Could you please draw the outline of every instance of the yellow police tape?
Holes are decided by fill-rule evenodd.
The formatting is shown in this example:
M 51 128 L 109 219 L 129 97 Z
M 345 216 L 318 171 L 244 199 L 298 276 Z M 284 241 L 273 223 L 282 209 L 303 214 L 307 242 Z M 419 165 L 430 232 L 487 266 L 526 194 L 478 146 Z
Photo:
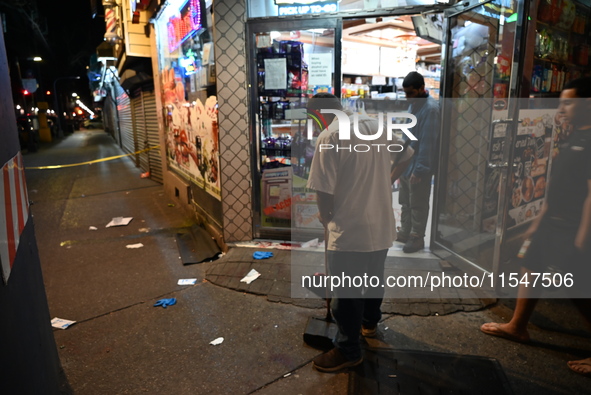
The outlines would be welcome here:
M 89 161 L 79 163 L 60 165 L 43 166 L 33 167 L 25 167 L 26 170 L 50 169 L 54 169 L 72 167 L 84 165 L 88 165 L 96 163 L 108 161 L 117 159 L 128 156 L 140 154 L 149 151 L 153 149 L 159 149 L 160 147 L 159 145 L 153 147 L 127 154 L 120 155 Z

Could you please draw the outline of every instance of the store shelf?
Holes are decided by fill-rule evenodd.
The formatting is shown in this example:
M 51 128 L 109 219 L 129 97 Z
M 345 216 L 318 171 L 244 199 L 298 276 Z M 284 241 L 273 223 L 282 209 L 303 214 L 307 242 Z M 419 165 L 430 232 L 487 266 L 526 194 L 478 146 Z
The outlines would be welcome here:
M 572 32 L 563 28 L 559 28 L 558 26 L 549 24 L 538 20 L 537 23 L 538 25 L 546 28 L 554 32 L 559 32 L 567 34 L 567 35 L 571 33 Z
M 560 92 L 531 92 L 529 96 L 533 98 L 538 97 L 544 98 L 542 97 L 552 98 L 556 98 L 560 96 Z
M 590 66 L 586 65 L 588 66 L 578 65 L 573 63 L 565 62 L 559 60 L 555 60 L 547 58 L 543 58 L 535 57 L 534 55 L 534 61 L 541 62 L 551 63 L 566 67 L 573 68 L 571 67 L 587 69 Z

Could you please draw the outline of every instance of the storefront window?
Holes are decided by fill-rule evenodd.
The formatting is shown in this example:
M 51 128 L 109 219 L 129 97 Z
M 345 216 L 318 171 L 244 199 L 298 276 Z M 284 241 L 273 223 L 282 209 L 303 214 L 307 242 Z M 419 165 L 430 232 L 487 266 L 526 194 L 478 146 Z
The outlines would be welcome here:
M 159 54 L 158 58 L 165 131 L 167 160 L 169 168 L 192 181 L 220 201 L 219 156 L 216 87 L 211 11 L 211 2 L 208 6 L 204 0 L 171 0 L 165 4 L 155 23 Z
M 256 35 L 256 57 L 258 85 L 257 92 L 258 107 L 257 124 L 259 139 L 261 178 L 260 182 L 261 196 L 261 226 L 267 228 L 288 228 L 322 229 L 317 217 L 316 194 L 305 187 L 314 150 L 314 141 L 306 138 L 306 124 L 307 118 L 306 107 L 308 99 L 318 92 L 327 92 L 334 93 L 333 85 L 334 71 L 334 29 L 310 29 L 306 30 L 261 32 Z
M 450 3 L 454 0 L 449 1 L 435 0 L 329 0 L 248 0 L 248 14 L 250 18 L 266 17 L 289 16 L 341 12 L 364 11 L 370 11 L 396 7 L 434 5 L 444 3 Z

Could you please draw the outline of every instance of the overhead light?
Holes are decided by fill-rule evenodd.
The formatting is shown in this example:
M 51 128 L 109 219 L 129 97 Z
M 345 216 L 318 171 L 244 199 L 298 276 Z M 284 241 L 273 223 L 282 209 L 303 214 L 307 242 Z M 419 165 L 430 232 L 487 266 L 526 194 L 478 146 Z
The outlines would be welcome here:
M 39 56 L 35 56 L 34 58 L 33 56 L 33 61 L 37 62 L 41 62 L 42 60 L 43 59 Z

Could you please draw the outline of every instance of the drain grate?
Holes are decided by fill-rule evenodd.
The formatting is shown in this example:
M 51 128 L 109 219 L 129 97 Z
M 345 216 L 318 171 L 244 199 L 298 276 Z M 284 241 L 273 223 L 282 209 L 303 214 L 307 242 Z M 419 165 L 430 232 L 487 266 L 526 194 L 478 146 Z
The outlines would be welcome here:
M 476 394 L 485 395 L 509 395 L 513 393 L 504 372 L 497 360 L 483 357 L 430 352 L 384 349 L 386 350 L 366 350 L 363 364 L 351 370 L 349 377 L 349 394 L 361 395 L 366 394 L 437 395 L 452 394 L 457 395 L 461 394 L 470 395 Z

